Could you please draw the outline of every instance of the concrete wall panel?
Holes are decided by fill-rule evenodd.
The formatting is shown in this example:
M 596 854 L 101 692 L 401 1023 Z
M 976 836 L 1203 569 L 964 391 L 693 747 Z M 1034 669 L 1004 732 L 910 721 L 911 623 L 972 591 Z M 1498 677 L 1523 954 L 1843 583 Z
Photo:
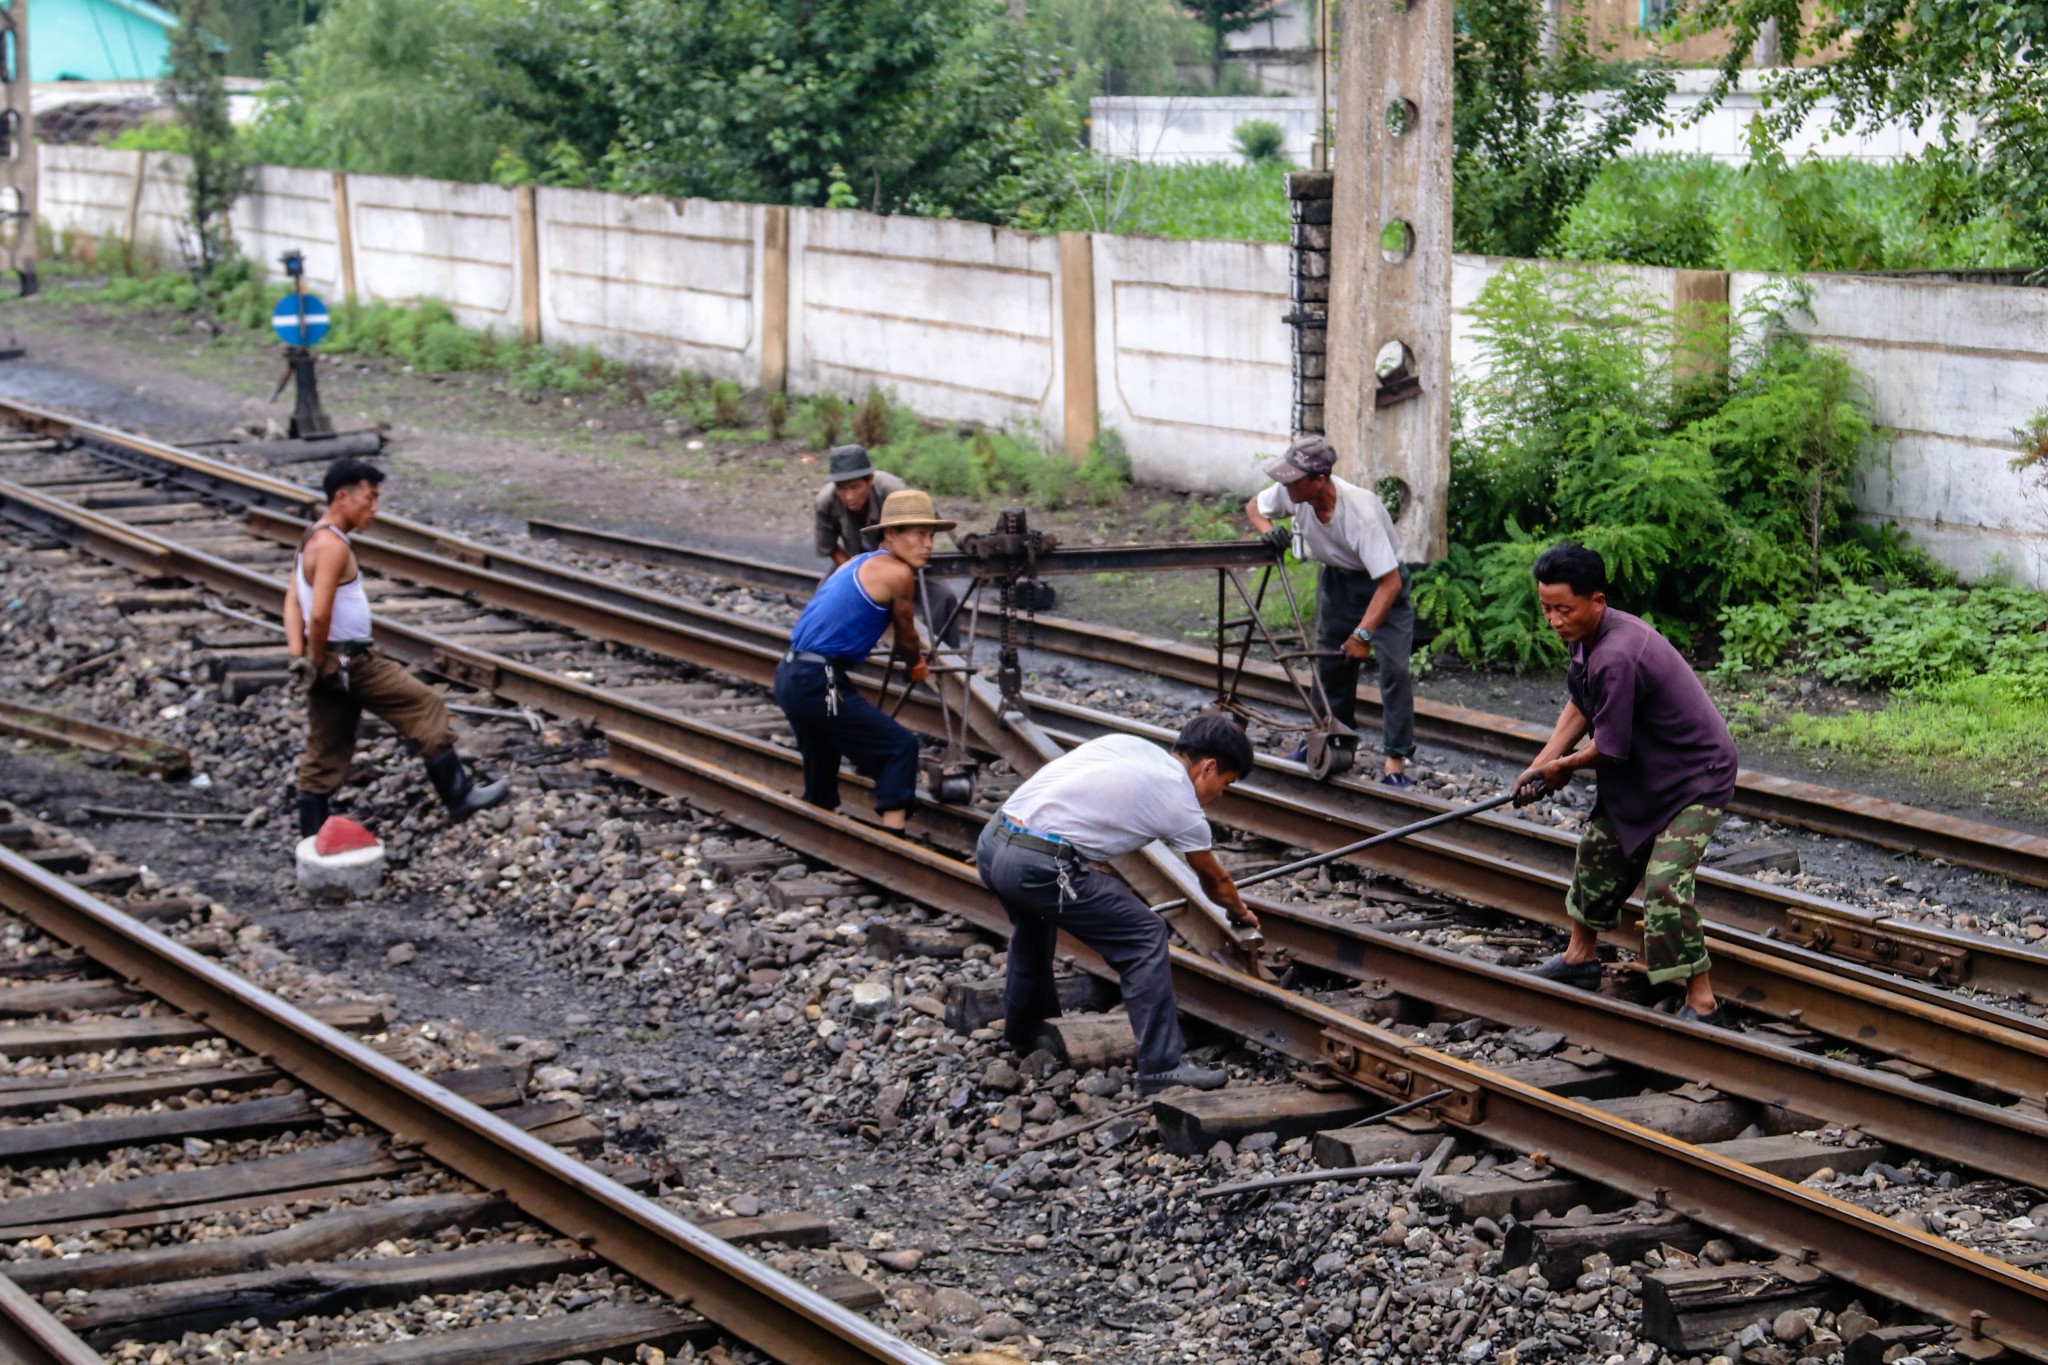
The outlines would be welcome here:
M 707 201 L 625 197 L 591 191 L 543 188 L 536 195 L 541 271 L 542 335 L 551 342 L 592 345 L 608 356 L 636 363 L 671 366 L 751 384 L 758 374 L 760 337 L 756 313 L 761 222 L 760 206 Z
M 1105 423 L 1121 433 L 1139 482 L 1179 489 L 1242 494 L 1258 486 L 1261 458 L 1283 449 L 1289 438 L 1291 335 L 1282 319 L 1289 310 L 1289 249 L 1275 245 L 1099 236 L 1094 238 L 1098 398 Z
M 351 175 L 348 184 L 358 291 L 364 298 L 409 303 L 428 297 L 439 298 L 465 325 L 517 331 L 520 322 L 513 190 L 504 186 L 459 184 L 413 178 Z
M 323 296 L 331 305 L 340 303 L 343 289 L 331 171 L 267 166 L 255 168 L 250 191 L 235 204 L 231 220 L 240 249 L 275 280 L 285 277 L 280 258 L 285 251 L 295 249 L 304 254 L 307 289 Z
M 39 217 L 52 231 L 96 238 L 125 236 L 139 153 L 70 145 L 38 145 Z
M 2048 401 L 2048 290 L 1866 277 L 1807 277 L 1808 309 L 1788 321 L 1818 344 L 1841 350 L 1863 377 L 1876 419 L 1895 433 L 1885 459 L 1857 480 L 1856 503 L 1866 517 L 1899 524 L 1938 559 L 1970 578 L 2003 571 L 2032 586 L 2048 589 L 2048 488 L 2038 472 L 2018 472 L 2010 466 L 2017 449 L 2012 434 Z M 1773 276 L 1740 272 L 1731 278 L 1731 299 L 1739 313 L 1743 300 L 1778 284 Z
M 135 228 L 137 246 L 142 253 L 152 253 L 166 266 L 183 266 L 193 254 L 186 221 L 190 208 L 185 184 L 190 162 L 183 156 L 164 153 L 145 153 L 142 193 L 137 208 Z
M 1061 431 L 1060 341 L 1056 307 L 1059 251 L 1053 238 L 957 222 L 818 210 L 791 211 L 789 387 L 798 392 L 831 391 L 856 398 L 872 385 L 894 389 L 901 399 L 929 416 L 1017 425 L 1034 424 L 1047 434 Z

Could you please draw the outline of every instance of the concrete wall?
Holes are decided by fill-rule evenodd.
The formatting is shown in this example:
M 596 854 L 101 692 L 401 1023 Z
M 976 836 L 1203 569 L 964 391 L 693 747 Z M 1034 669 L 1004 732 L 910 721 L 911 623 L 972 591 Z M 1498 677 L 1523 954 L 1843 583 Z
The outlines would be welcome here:
M 350 175 L 339 197 L 330 173 L 265 168 L 233 217 L 238 240 L 269 269 L 287 246 L 305 251 L 314 288 L 396 301 L 439 296 L 467 323 L 756 384 L 785 361 L 791 390 L 859 396 L 879 384 L 927 416 L 1036 429 L 1049 447 L 1085 450 L 1096 412 L 1121 435 L 1143 483 L 1234 495 L 1256 486 L 1258 457 L 1285 444 L 1290 411 L 1289 248 L 1277 245 L 1077 235 L 1057 239 L 963 223 L 816 210 L 786 210 L 787 242 L 769 230 L 785 210 L 538 189 L 529 214 L 513 189 Z M 1974 577 L 2001 569 L 2048 588 L 2048 486 L 2011 470 L 2012 432 L 2048 400 L 2048 289 L 1831 275 L 1809 279 L 1812 317 L 1793 321 L 1818 342 L 1842 350 L 1865 378 L 1879 420 L 1897 433 L 1888 465 L 1864 475 L 1856 494 L 1866 515 L 1899 522 L 1939 559 Z M 42 217 L 54 229 L 119 239 L 133 223 L 139 245 L 181 262 L 183 159 L 76 147 L 41 147 Z M 1727 293 L 1738 311 L 1771 277 L 1641 269 L 1628 272 L 1667 305 Z M 1468 375 L 1479 369 L 1470 311 L 1483 285 L 1510 262 L 1459 256 L 1453 270 L 1452 363 Z M 347 235 L 335 215 L 339 198 L 349 204 Z M 344 273 L 340 243 L 351 236 L 354 253 Z
M 98 147 L 63 145 L 39 145 L 39 218 L 54 232 L 94 238 L 125 238 L 141 153 L 112 151 Z
M 1308 165 L 1318 105 L 1314 98 L 1214 99 L 1199 97 L 1100 97 L 1091 101 L 1090 147 L 1104 154 L 1166 164 L 1241 160 L 1232 140 L 1236 126 L 1249 118 L 1269 118 L 1289 130 L 1285 154 L 1298 165 Z M 1711 112 L 1701 113 L 1711 72 L 1678 72 L 1678 88 L 1667 104 L 1671 126 L 1641 129 L 1627 146 L 1631 154 L 1682 153 L 1703 155 L 1732 165 L 1748 161 L 1747 128 L 1764 106 L 1762 78 L 1746 73 L 1741 87 Z M 1785 146 L 1790 157 L 1807 155 L 1888 163 L 1922 152 L 1939 139 L 1933 123 L 1918 127 L 1896 124 L 1843 136 L 1825 131 L 1836 106 L 1829 100 Z M 1618 97 L 1610 91 L 1583 97 L 1589 111 L 1613 103 Z
M 749 384 L 759 375 L 762 336 L 757 316 L 762 220 L 761 206 L 704 201 L 634 198 L 581 190 L 542 188 L 536 192 L 538 246 L 541 265 L 540 318 L 542 335 L 554 342 L 592 345 L 607 356 L 640 364 L 683 368 Z
M 1195 96 L 1116 96 L 1091 99 L 1090 143 L 1093 150 L 1106 155 L 1165 164 L 1210 161 L 1241 161 L 1233 140 L 1237 128 L 1248 120 L 1267 120 L 1280 124 L 1286 132 L 1284 155 L 1297 165 L 1309 165 L 1319 106 L 1314 97 L 1227 98 Z
M 1291 392 L 1291 334 L 1282 319 L 1289 311 L 1289 248 L 1266 244 L 1203 242 L 1097 235 L 1092 240 L 1098 406 L 1104 421 L 1122 436 L 1140 482 L 1182 489 L 1245 492 L 1258 485 L 1259 455 L 1276 453 L 1287 445 Z
M 1842 351 L 1863 377 L 1878 420 L 1894 432 L 1887 460 L 1860 478 L 1855 498 L 1865 517 L 1900 524 L 1918 544 L 1969 579 L 2004 572 L 2033 587 L 2048 589 L 2048 487 L 2038 474 L 2012 470 L 2013 432 L 2048 402 L 2048 290 L 1834 275 L 1808 278 L 1810 314 L 1789 321 L 1816 342 Z M 1735 306 L 1774 280 L 1772 276 L 1740 273 L 1730 277 Z
M 513 190 L 504 186 L 459 184 L 415 178 L 351 175 L 347 179 L 356 292 L 368 299 L 410 303 L 429 297 L 440 299 L 464 325 L 517 331 L 520 324 Z
M 804 208 L 790 211 L 788 386 L 794 391 L 858 395 L 875 385 L 894 388 L 903 401 L 927 416 L 1038 426 L 1050 434 L 1062 430 L 1062 349 L 1055 304 L 1059 291 L 1057 243 L 1053 238 L 960 222 Z

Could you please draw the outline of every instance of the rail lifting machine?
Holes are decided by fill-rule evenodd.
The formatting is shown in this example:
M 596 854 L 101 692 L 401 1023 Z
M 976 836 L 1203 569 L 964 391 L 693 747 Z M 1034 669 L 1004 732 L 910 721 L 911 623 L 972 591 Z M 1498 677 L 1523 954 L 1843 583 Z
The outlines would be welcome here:
M 956 536 L 958 551 L 934 553 L 920 576 L 934 638 L 952 637 L 964 618 L 959 663 L 935 663 L 934 671 L 976 672 L 976 647 L 984 633 L 984 616 L 992 617 L 996 659 L 995 680 L 1006 709 L 1026 710 L 1021 648 L 1030 643 L 1032 617 L 1042 600 L 1040 579 L 1053 576 L 1103 573 L 1214 572 L 1216 576 L 1215 707 L 1274 731 L 1305 735 L 1307 767 L 1319 781 L 1350 770 L 1359 744 L 1356 730 L 1333 718 L 1313 662 L 1328 652 L 1315 649 L 1280 551 L 1261 540 L 1065 547 L 1052 533 L 1031 529 L 1023 507 L 1003 511 L 992 530 Z M 976 765 L 968 750 L 966 721 L 946 700 L 946 689 L 936 688 L 945 717 L 946 745 L 925 760 L 932 791 L 944 801 L 971 800 Z M 1246 665 L 1256 658 L 1276 663 L 1294 690 L 1301 714 L 1280 714 L 1252 706 L 1240 693 Z M 930 612 L 930 579 L 967 580 L 971 583 L 947 616 L 934 620 Z M 893 661 L 881 687 L 886 697 L 894 671 Z M 910 690 L 907 682 L 891 709 L 899 708 Z

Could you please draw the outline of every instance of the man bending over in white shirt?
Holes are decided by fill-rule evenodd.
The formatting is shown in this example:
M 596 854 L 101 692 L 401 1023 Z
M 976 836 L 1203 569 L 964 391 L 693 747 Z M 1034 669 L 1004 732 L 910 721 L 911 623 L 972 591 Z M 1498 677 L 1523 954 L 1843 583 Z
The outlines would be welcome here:
M 1170 752 L 1136 736 L 1110 736 L 1088 742 L 1043 767 L 1009 797 L 980 838 L 976 859 L 982 880 L 1000 899 L 1014 924 L 1007 960 L 1005 1036 L 1014 1049 L 1029 1050 L 1040 1023 L 1060 1013 L 1053 973 L 1055 940 L 1063 930 L 1093 949 L 1117 972 L 1137 1043 L 1140 1093 L 1149 1094 L 1178 1084 L 1213 1090 L 1226 1082 L 1224 1070 L 1186 1064 L 1171 976 L 1167 925 L 1106 863 L 1156 841 L 1185 856 L 1206 894 L 1242 925 L 1258 924 L 1215 854 L 1203 809 L 1253 766 L 1253 752 L 1243 729 L 1226 714 L 1205 711 L 1185 724 Z

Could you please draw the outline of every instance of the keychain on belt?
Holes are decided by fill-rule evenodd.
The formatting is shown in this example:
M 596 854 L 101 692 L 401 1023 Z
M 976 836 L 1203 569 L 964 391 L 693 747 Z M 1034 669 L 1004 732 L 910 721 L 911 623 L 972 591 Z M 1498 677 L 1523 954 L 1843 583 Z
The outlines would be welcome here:
M 837 669 L 828 664 L 826 668 L 827 680 L 827 687 L 825 700 L 828 716 L 836 718 L 839 712 L 839 693 L 837 685 Z

